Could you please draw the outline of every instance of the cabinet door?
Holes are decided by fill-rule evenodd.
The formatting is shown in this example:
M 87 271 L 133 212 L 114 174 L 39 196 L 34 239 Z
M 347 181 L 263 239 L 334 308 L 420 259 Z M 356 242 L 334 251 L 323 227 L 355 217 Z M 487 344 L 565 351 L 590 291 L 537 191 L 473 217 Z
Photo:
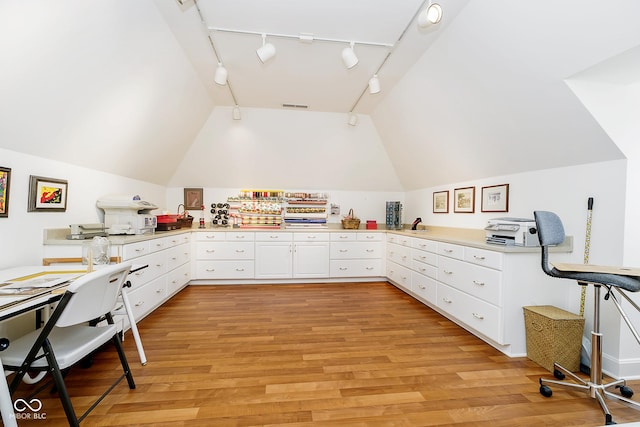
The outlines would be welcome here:
M 330 268 L 329 243 L 324 242 L 312 243 L 294 243 L 293 268 L 293 277 L 318 278 L 329 277 Z
M 286 242 L 255 242 L 255 278 L 288 278 L 292 276 L 292 243 Z

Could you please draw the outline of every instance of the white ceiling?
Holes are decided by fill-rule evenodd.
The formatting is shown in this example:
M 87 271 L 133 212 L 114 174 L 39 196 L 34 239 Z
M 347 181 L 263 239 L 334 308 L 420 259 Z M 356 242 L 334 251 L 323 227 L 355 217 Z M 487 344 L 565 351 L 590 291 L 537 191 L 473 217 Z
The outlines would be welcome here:
M 230 1 L 226 0 L 185 0 L 180 18 L 165 3 L 160 4 L 174 32 L 205 82 L 210 82 L 208 87 L 216 105 L 220 106 L 237 104 L 242 107 L 281 108 L 283 104 L 304 105 L 311 111 L 338 112 L 349 112 L 355 107 L 355 111 L 368 113 L 424 52 L 468 1 L 439 0 L 444 10 L 444 18 L 439 24 L 424 28 L 417 26 L 416 14 L 428 6 L 429 1 L 419 0 L 390 1 L 386 0 L 272 0 L 268 2 L 261 0 Z M 261 34 L 267 34 L 267 41 L 276 47 L 276 56 L 265 64 L 259 61 L 255 51 L 263 44 Z M 360 63 L 348 70 L 341 61 L 341 53 L 350 40 L 355 42 L 355 51 Z M 228 70 L 229 88 L 212 84 L 217 61 L 221 61 Z M 367 89 L 368 80 L 378 71 L 383 92 L 371 96 Z M 199 49 L 194 46 L 195 30 L 202 30 L 198 34 L 205 38 L 209 35 L 213 46 L 199 43 Z M 302 35 L 313 35 L 314 41 L 305 43 L 298 38 Z M 179 25 L 180 21 L 190 21 L 192 25 Z

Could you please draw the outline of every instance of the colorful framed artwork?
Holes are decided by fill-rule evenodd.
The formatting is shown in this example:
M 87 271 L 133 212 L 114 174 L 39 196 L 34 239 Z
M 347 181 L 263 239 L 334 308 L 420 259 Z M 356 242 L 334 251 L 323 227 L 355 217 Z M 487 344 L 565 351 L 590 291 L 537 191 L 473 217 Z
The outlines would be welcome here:
M 64 180 L 30 175 L 29 181 L 28 212 L 42 211 L 61 212 L 66 211 L 67 203 L 68 182 Z
M 449 213 L 449 190 L 445 191 L 433 192 L 433 213 Z
M 11 168 L 1 167 L 0 165 L 0 218 L 4 217 L 4 218 L 8 217 L 9 201 L 10 180 L 11 176 Z
M 508 212 L 509 204 L 509 184 L 501 184 L 503 185 L 486 186 L 482 188 L 482 193 L 481 212 Z
M 184 188 L 184 205 L 186 210 L 195 210 L 199 211 L 204 204 L 203 199 L 203 188 Z
M 475 187 L 467 187 L 463 188 L 458 188 L 454 190 L 454 212 L 459 213 L 474 213 L 475 209 Z

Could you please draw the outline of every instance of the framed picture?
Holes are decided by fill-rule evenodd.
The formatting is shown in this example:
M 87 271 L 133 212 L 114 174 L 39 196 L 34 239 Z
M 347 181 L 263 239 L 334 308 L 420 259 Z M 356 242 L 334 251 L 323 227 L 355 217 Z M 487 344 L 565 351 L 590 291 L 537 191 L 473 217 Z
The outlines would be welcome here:
M 486 186 L 482 188 L 482 193 L 481 212 L 508 212 L 509 190 L 509 184 L 501 184 L 503 185 Z
M 203 188 L 184 188 L 184 205 L 186 210 L 200 210 L 204 203 L 203 200 Z
M 458 188 L 454 190 L 454 212 L 459 213 L 474 213 L 475 209 L 475 187 L 467 187 L 463 188 Z
M 445 191 L 433 192 L 433 213 L 449 213 L 449 190 Z
M 11 174 L 11 168 L 1 167 L 0 165 L 0 218 L 4 217 L 8 217 L 9 201 L 10 180 Z
M 66 211 L 68 184 L 66 180 L 55 179 L 31 175 L 29 181 L 28 212 L 41 211 L 45 211 L 62 212 Z

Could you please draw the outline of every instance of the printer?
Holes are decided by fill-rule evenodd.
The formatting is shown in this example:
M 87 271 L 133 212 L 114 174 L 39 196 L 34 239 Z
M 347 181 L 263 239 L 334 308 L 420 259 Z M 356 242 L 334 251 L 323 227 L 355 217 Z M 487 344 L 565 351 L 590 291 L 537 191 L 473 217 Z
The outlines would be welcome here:
M 104 211 L 104 223 L 108 230 L 109 235 L 153 234 L 157 225 L 157 217 L 149 213 L 159 207 L 149 202 L 143 200 L 137 195 L 107 195 L 97 200 L 96 206 Z
M 521 218 L 503 217 L 488 220 L 488 224 L 484 229 L 486 233 L 486 243 L 502 245 L 527 246 L 539 246 L 539 242 L 537 232 L 535 221 L 532 219 Z

